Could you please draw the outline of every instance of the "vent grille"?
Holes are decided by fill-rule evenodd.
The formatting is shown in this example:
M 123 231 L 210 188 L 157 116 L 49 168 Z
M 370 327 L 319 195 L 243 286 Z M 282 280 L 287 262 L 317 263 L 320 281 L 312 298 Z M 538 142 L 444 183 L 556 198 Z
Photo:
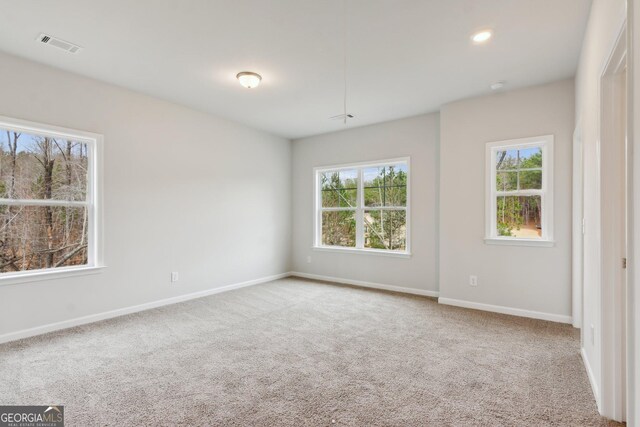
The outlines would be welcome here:
M 38 36 L 37 41 L 66 51 L 72 53 L 76 53 L 82 49 L 80 46 L 74 44 L 52 36 L 43 33 Z

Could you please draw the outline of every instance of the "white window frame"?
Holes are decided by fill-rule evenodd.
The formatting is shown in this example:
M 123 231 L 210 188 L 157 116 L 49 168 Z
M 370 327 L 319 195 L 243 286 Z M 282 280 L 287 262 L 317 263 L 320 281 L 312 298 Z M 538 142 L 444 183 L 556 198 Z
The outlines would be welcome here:
M 549 247 L 554 245 L 553 208 L 553 171 L 554 135 L 546 135 L 542 136 L 486 143 L 486 164 L 485 237 L 485 244 L 500 244 L 522 246 L 538 246 Z M 496 190 L 496 159 L 498 151 L 540 147 L 542 151 L 542 189 L 518 190 L 502 192 Z M 537 196 L 541 197 L 541 219 L 542 233 L 541 238 L 522 238 L 497 235 L 497 196 Z
M 102 225 L 102 157 L 103 135 L 89 132 L 0 116 L 0 129 L 55 138 L 66 139 L 86 143 L 88 154 L 87 189 L 86 201 L 0 199 L 0 204 L 4 205 L 25 206 L 58 206 L 87 207 L 90 220 L 87 231 L 87 264 L 75 266 L 39 269 L 5 273 L 0 273 L 0 285 L 8 285 L 43 280 L 47 280 L 82 275 L 98 273 L 104 268 L 103 258 Z
M 407 258 L 411 256 L 410 246 L 411 226 L 410 204 L 411 196 L 411 166 L 409 157 L 396 158 L 381 160 L 317 167 L 313 168 L 314 198 L 313 214 L 314 234 L 313 250 L 320 251 L 382 255 L 394 257 Z M 406 163 L 407 169 L 407 194 L 406 207 L 364 207 L 364 192 L 363 169 L 371 167 L 389 166 Z M 406 249 L 402 251 L 366 248 L 364 246 L 364 210 L 404 210 L 406 214 Z M 334 172 L 357 169 L 358 176 L 357 199 L 356 208 L 322 208 L 321 173 Z M 339 211 L 343 210 L 355 211 L 356 221 L 356 247 L 331 246 L 322 244 L 322 211 Z

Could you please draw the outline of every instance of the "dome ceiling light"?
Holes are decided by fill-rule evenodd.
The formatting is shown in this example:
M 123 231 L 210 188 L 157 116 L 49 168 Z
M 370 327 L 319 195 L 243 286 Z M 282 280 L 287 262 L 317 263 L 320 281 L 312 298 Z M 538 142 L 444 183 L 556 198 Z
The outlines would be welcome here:
M 242 86 L 246 88 L 251 89 L 256 87 L 260 84 L 262 77 L 258 74 L 254 72 L 245 71 L 237 74 L 236 77 Z
M 473 34 L 471 38 L 474 44 L 481 44 L 486 42 L 492 37 L 493 33 L 491 30 L 483 30 Z

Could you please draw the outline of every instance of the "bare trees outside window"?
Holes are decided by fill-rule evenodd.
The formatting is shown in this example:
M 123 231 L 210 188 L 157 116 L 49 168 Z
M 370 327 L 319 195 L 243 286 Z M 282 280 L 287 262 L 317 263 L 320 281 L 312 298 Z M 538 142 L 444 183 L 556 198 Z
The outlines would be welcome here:
M 407 252 L 408 220 L 407 210 L 409 169 L 407 160 L 395 160 L 351 167 L 329 168 L 316 169 L 317 188 L 316 247 L 338 247 L 369 250 Z
M 40 134 L 7 127 L 0 129 L 0 273 L 6 273 L 86 265 L 89 259 L 89 237 L 92 218 L 89 190 L 89 178 L 92 149 L 87 142 L 61 136 L 57 138 L 46 133 Z

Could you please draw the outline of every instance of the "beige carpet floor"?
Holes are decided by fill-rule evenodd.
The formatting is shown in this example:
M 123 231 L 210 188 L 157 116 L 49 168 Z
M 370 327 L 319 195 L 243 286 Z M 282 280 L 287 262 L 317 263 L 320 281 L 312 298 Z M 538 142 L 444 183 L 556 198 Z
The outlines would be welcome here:
M 66 426 L 172 426 L 176 425 L 233 426 L 580 426 L 607 425 L 607 421 L 599 417 L 579 353 L 579 334 L 571 326 L 444 306 L 431 299 L 289 278 L 16 342 L 0 345 L 0 404 L 65 404 Z

